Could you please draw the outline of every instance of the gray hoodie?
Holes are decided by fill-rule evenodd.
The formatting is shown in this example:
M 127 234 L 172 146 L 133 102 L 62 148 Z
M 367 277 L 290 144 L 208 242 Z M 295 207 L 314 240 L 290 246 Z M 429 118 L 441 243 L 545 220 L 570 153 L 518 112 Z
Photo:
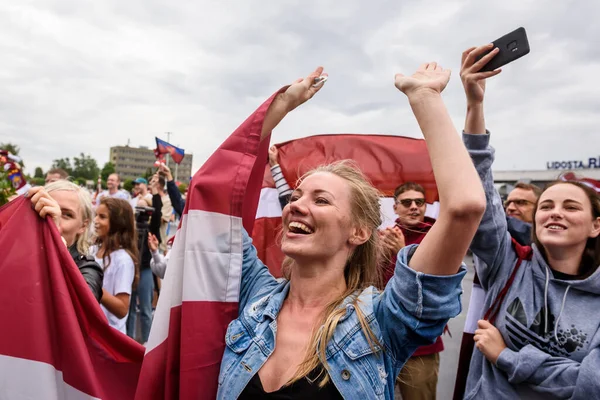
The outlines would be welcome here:
M 533 259 L 523 262 L 501 307 L 495 324 L 501 333 L 507 346 L 500 355 L 496 365 L 491 364 L 476 348 L 473 353 L 464 399 L 600 399 L 600 268 L 584 280 L 556 280 L 539 250 L 533 244 Z M 488 134 L 475 135 L 463 134 L 463 140 L 470 153 L 483 184 L 487 199 L 487 208 L 471 246 L 471 251 L 483 261 L 476 266 L 482 287 L 486 292 L 484 309 L 488 309 L 507 282 L 517 260 L 507 229 L 507 221 L 500 197 L 494 188 L 491 168 L 494 158 L 494 150 L 490 147 Z

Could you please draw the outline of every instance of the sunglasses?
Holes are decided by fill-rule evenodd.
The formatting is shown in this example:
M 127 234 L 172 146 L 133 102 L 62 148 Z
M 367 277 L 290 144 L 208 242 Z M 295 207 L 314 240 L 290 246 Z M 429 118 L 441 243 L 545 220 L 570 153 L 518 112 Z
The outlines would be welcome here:
M 504 203 L 504 208 L 506 208 L 512 203 L 514 203 L 517 207 L 521 207 L 525 206 L 529 204 L 534 204 L 533 202 L 523 199 L 516 199 L 512 200 L 506 200 Z
M 401 206 L 407 207 L 407 208 L 411 206 L 413 202 L 414 201 L 418 208 L 424 205 L 425 203 L 425 199 L 423 198 L 419 198 L 417 199 L 405 199 L 397 200 L 396 203 L 400 203 L 403 205 Z

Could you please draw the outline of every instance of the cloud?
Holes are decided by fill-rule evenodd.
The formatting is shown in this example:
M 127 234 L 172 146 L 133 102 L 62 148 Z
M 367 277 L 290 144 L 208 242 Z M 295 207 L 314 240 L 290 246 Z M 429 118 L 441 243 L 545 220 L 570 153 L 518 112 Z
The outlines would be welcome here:
M 152 146 L 154 137 L 173 131 L 172 142 L 193 153 L 195 170 L 245 117 L 276 89 L 324 64 L 331 77 L 317 98 L 289 115 L 276 130 L 272 139 L 278 142 L 317 133 L 382 133 L 421 137 L 405 97 L 392 86 L 395 72 L 412 73 L 421 62 L 436 60 L 453 70 L 453 78 L 443 96 L 458 130 L 462 129 L 465 104 L 459 73 L 461 52 L 468 47 L 488 42 L 522 25 L 528 30 L 532 54 L 506 67 L 501 75 L 488 82 L 485 119 L 493 134 L 492 143 L 497 149 L 496 169 L 544 169 L 547 160 L 593 158 L 590 142 L 597 143 L 600 101 L 595 88 L 600 86 L 600 50 L 597 45 L 600 27 L 589 20 L 600 8 L 595 2 L 553 3 L 551 7 L 541 0 L 495 2 L 457 1 L 397 2 L 324 1 L 316 2 L 170 2 L 159 0 L 106 1 L 93 3 L 72 0 L 36 1 L 0 5 L 0 48 L 4 61 L 0 73 L 0 139 L 18 144 L 28 167 L 49 167 L 53 159 L 89 152 L 101 164 L 108 160 L 109 146 L 126 144 Z

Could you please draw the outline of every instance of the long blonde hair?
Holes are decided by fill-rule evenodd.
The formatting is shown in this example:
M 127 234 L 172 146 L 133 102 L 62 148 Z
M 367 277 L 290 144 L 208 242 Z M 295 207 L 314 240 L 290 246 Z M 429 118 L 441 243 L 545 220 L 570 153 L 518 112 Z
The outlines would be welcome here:
M 297 371 L 288 384 L 292 383 L 304 378 L 315 369 L 321 367 L 319 386 L 324 386 L 329 380 L 328 367 L 326 359 L 326 348 L 340 320 L 346 313 L 346 308 L 340 306 L 346 298 L 352 296 L 351 304 L 353 304 L 364 335 L 374 352 L 383 349 L 357 303 L 359 294 L 370 286 L 378 286 L 380 280 L 379 265 L 381 253 L 377 229 L 381 224 L 381 218 L 379 198 L 380 194 L 372 185 L 356 164 L 351 160 L 343 160 L 331 164 L 319 167 L 305 174 L 300 181 L 317 172 L 325 172 L 333 174 L 345 180 L 351 189 L 351 212 L 352 220 L 359 226 L 367 228 L 371 233 L 369 238 L 364 244 L 357 246 L 346 262 L 344 274 L 347 290 L 327 305 L 323 313 L 322 324 L 315 326 L 305 360 L 301 363 Z M 283 273 L 286 279 L 290 279 L 293 260 L 286 257 L 283 263 Z
M 49 193 L 56 191 L 69 191 L 74 192 L 78 195 L 79 205 L 83 222 L 87 221 L 85 231 L 76 238 L 76 248 L 80 254 L 87 255 L 90 244 L 89 240 L 93 215 L 91 198 L 87 190 L 80 187 L 72 182 L 65 180 L 58 180 L 47 185 L 43 188 Z

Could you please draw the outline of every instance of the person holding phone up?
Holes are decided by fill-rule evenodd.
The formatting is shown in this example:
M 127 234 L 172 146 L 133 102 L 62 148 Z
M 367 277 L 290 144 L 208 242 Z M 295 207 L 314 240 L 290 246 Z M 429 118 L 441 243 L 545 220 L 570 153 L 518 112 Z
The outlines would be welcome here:
M 486 129 L 483 107 L 486 79 L 499 74 L 500 69 L 482 73 L 482 68 L 499 52 L 489 44 L 464 51 L 461 75 L 467 99 L 467 113 L 463 139 L 481 179 L 486 194 L 487 208 L 469 249 L 482 261 L 476 264 L 476 270 L 485 293 L 484 307 L 487 318 L 479 320 L 474 339 L 477 347 L 472 356 L 464 399 L 591 399 L 600 397 L 600 315 L 597 311 L 600 305 L 600 199 L 594 190 L 577 182 L 554 182 L 544 190 L 535 206 L 532 226 L 533 244 L 531 248 L 521 246 L 511 241 L 504 209 L 499 195 L 495 189 L 491 168 L 494 158 L 494 150 L 489 144 L 491 135 Z M 489 54 L 478 60 L 480 56 L 490 50 Z

